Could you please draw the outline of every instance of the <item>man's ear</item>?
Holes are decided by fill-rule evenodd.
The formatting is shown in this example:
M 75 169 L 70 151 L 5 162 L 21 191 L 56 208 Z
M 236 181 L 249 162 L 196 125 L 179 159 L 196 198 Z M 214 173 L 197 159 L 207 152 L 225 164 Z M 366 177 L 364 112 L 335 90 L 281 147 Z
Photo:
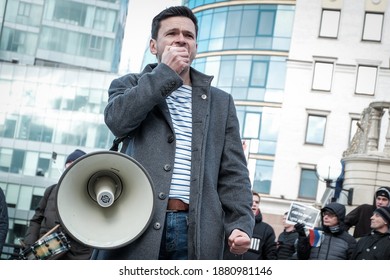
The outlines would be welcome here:
M 154 55 L 157 55 L 157 43 L 155 39 L 150 39 L 150 45 L 149 43 L 150 48 L 150 52 Z

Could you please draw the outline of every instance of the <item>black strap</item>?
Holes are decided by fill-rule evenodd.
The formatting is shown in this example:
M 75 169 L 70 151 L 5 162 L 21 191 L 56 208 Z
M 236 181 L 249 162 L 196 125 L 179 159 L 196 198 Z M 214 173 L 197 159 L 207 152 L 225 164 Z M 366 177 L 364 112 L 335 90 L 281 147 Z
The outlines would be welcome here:
M 113 143 L 110 149 L 108 150 L 113 151 L 117 151 L 119 150 L 119 146 L 122 142 L 122 148 L 121 146 L 120 152 L 123 153 L 126 151 L 129 138 L 127 135 L 126 136 L 118 137 L 116 137 L 113 141 Z

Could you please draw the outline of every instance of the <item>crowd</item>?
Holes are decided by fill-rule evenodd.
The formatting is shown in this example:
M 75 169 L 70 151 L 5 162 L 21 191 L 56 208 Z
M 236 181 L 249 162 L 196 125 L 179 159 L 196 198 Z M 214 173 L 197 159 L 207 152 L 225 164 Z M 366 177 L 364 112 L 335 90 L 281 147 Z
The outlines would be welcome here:
M 318 227 L 308 228 L 302 223 L 294 223 L 288 220 L 288 212 L 284 212 L 282 220 L 283 231 L 276 237 L 273 227 L 264 221 L 260 208 L 261 196 L 252 190 L 252 211 L 255 217 L 255 223 L 248 251 L 243 254 L 235 254 L 230 251 L 228 245 L 226 245 L 223 259 L 230 260 L 327 260 L 390 260 L 390 187 L 381 187 L 375 192 L 371 215 L 366 216 L 366 220 L 359 220 L 360 223 L 352 224 L 358 208 L 353 209 L 347 216 L 345 206 L 336 202 L 332 202 L 324 206 L 320 211 L 321 218 Z M 32 252 L 27 250 L 40 237 L 45 236 L 52 226 L 60 223 L 55 212 L 54 197 L 50 194 L 56 191 L 56 184 L 48 189 L 41 201 L 32 220 L 24 240 L 26 247 L 20 259 L 37 259 L 28 255 Z M 71 241 L 69 248 L 54 258 L 56 259 L 90 259 L 93 248 L 87 248 L 68 237 Z M 0 212 L 0 234 L 1 238 L 0 248 L 2 248 L 8 228 L 8 222 L 7 213 L 3 207 Z M 77 150 L 67 157 L 66 168 L 76 159 L 84 154 L 81 150 Z M 366 233 L 362 233 L 362 229 L 358 227 L 364 227 L 367 222 L 370 228 Z M 360 232 L 360 236 L 356 238 L 350 232 L 352 226 L 354 231 Z M 5 199 L 1 199 L 2 205 L 6 205 Z M 0 190 L 0 198 L 4 196 Z M 365 205 L 359 208 L 369 208 Z

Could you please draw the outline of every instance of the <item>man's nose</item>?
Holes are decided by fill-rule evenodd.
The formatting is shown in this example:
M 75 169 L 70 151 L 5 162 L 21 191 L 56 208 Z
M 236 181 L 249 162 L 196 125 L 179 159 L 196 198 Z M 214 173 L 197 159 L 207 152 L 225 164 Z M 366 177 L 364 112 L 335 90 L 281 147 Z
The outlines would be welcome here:
M 183 34 L 181 33 L 179 33 L 176 37 L 174 43 L 175 46 L 182 46 L 186 44 L 185 38 Z

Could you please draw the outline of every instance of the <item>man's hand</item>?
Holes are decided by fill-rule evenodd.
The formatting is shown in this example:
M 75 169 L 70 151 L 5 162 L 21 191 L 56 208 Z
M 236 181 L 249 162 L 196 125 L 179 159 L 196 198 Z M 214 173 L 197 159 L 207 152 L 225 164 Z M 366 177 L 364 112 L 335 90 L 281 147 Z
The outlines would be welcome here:
M 250 246 L 250 241 L 251 243 L 249 236 L 244 232 L 238 229 L 234 229 L 228 239 L 228 244 L 230 248 L 230 252 L 234 254 L 239 255 L 244 254 L 248 250 Z
M 295 230 L 299 235 L 300 236 L 306 237 L 305 226 L 303 223 L 296 223 L 294 226 Z
M 177 46 L 166 46 L 162 55 L 162 59 L 161 62 L 166 64 L 175 71 L 179 75 L 189 69 L 190 65 L 190 55 L 187 49 L 188 48 Z

